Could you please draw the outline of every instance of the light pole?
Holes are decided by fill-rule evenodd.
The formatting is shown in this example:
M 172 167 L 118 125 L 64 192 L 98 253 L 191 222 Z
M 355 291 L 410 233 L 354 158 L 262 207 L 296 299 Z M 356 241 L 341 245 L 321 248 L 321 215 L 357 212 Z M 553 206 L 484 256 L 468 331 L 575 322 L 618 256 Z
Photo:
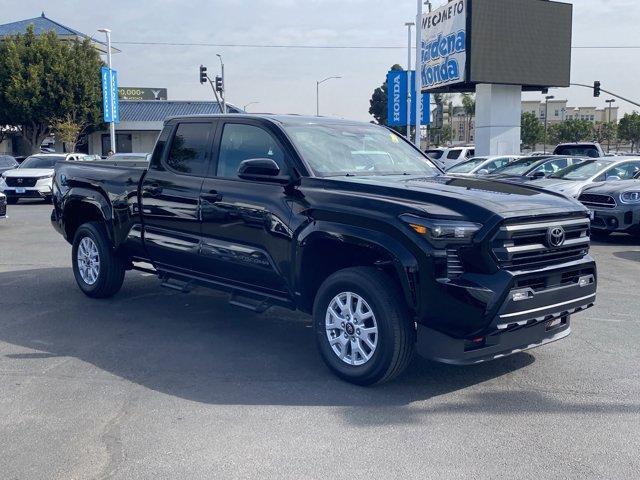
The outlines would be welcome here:
M 221 96 L 222 98 L 223 114 L 227 114 L 226 97 L 226 93 L 225 72 L 225 68 L 221 54 L 220 54 L 215 55 L 219 58 L 221 66 L 222 89 Z
M 243 109 L 246 113 L 246 111 L 249 106 L 258 104 L 261 102 L 257 102 L 257 101 L 255 102 L 251 102 L 245 105 L 244 105 Z
M 609 131 L 607 133 L 607 153 L 610 153 L 610 144 L 612 132 L 611 127 L 611 112 L 613 104 L 617 101 L 614 99 L 608 99 L 610 100 L 605 100 L 608 105 L 608 127 Z
M 548 124 L 548 104 L 549 100 L 554 99 L 555 97 L 551 95 L 549 95 L 545 97 L 545 124 L 544 129 L 545 133 L 544 144 L 544 152 L 546 155 Z
M 317 100 L 316 104 L 317 102 L 316 116 L 320 117 L 320 106 L 319 93 L 319 89 L 320 85 L 324 83 L 333 79 L 340 79 L 343 77 L 339 76 L 332 76 L 324 79 L 320 81 L 316 81 L 317 87 L 316 92 Z
M 110 89 L 113 81 L 112 72 L 112 65 L 111 42 L 111 29 L 102 28 L 102 29 L 97 30 L 102 33 L 105 33 L 106 37 L 107 45 L 107 61 L 109 72 L 109 87 Z M 112 117 L 112 121 L 110 123 L 110 149 L 115 155 L 116 151 L 116 145 L 115 122 L 115 118 L 113 118 L 113 102 L 111 106 Z M 112 102 L 117 101 L 117 99 L 113 99 Z
M 408 49 L 407 72 L 407 115 L 406 138 L 411 142 L 411 133 L 410 129 L 411 125 L 412 99 L 413 95 L 412 90 L 411 74 L 412 66 L 412 28 L 416 24 L 413 22 L 404 23 L 408 30 Z M 416 102 L 419 97 L 420 96 L 416 95 Z

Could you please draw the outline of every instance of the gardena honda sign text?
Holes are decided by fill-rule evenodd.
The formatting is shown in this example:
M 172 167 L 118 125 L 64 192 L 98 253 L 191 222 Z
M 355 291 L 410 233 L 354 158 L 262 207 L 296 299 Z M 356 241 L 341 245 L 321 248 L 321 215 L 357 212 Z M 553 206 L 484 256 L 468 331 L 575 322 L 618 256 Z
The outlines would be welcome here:
M 434 89 L 465 82 L 467 55 L 467 0 L 457 0 L 448 3 L 442 7 L 423 15 L 422 28 L 422 83 L 425 90 Z

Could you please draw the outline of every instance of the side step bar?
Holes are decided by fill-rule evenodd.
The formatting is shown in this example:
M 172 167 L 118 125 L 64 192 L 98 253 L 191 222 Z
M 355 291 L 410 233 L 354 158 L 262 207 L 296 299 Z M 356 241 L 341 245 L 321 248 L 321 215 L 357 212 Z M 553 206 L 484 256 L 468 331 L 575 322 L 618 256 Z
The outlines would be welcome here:
M 253 312 L 262 314 L 271 308 L 273 304 L 269 299 L 265 298 L 260 300 L 256 300 L 245 297 L 241 297 L 234 293 L 231 293 L 229 300 L 229 304 L 242 308 L 244 308 Z
M 191 292 L 195 287 L 192 281 L 187 282 L 181 281 L 177 279 L 169 277 L 161 277 L 161 286 L 165 288 L 177 291 L 181 293 L 187 294 Z

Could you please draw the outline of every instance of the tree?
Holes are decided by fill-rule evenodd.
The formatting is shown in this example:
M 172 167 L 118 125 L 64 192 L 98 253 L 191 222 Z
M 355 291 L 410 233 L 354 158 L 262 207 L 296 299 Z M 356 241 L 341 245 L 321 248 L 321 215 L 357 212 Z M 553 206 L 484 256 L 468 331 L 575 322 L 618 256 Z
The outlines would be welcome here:
M 6 38 L 0 45 L 0 123 L 19 127 L 20 133 L 33 152 L 37 152 L 44 138 L 51 132 L 54 125 L 60 122 L 72 122 L 84 129 L 101 123 L 101 100 L 100 69 L 102 65 L 98 52 L 92 47 L 89 40 L 72 42 L 60 41 L 54 32 L 48 32 L 36 37 L 33 26 L 29 26 L 25 34 Z
M 594 125 L 590 122 L 586 120 L 573 119 L 569 119 L 560 123 L 552 125 L 548 128 L 548 137 L 547 141 L 551 143 L 576 142 L 594 139 Z
M 475 116 L 476 108 L 476 101 L 474 95 L 469 93 L 462 93 L 462 103 L 463 109 L 465 113 L 465 140 L 468 144 L 470 138 L 471 126 L 472 121 Z
M 594 128 L 594 136 L 597 142 L 602 143 L 607 142 L 608 144 L 615 143 L 618 134 L 617 130 L 617 126 L 615 123 L 601 122 L 597 122 Z
M 536 145 L 544 140 L 544 126 L 533 112 L 524 112 L 521 117 L 521 136 L 523 145 L 534 150 Z
M 61 141 L 65 146 L 65 151 L 74 152 L 77 145 L 84 130 L 83 126 L 70 119 L 56 121 L 52 126 L 52 131 L 55 135 L 57 140 Z
M 370 107 L 369 112 L 374 118 L 379 125 L 387 125 L 388 121 L 387 115 L 388 107 L 388 85 L 386 79 L 385 82 L 379 87 L 375 89 L 370 100 Z M 397 64 L 391 67 L 391 71 L 403 70 L 403 68 Z M 406 126 L 405 128 L 402 130 L 406 130 Z
M 620 121 L 618 129 L 620 138 L 631 143 L 631 154 L 640 142 L 640 114 L 634 111 L 632 114 L 625 114 L 623 118 Z

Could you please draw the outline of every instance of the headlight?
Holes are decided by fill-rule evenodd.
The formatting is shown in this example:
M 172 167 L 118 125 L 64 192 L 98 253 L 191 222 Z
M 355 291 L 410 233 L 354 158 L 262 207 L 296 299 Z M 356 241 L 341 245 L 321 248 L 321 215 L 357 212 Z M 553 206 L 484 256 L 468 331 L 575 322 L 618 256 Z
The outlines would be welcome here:
M 621 203 L 628 204 L 640 204 L 640 191 L 628 191 L 630 192 L 625 192 L 620 195 L 620 199 Z
M 474 236 L 482 227 L 482 225 L 469 222 L 453 220 L 428 219 L 410 215 L 402 215 L 400 218 L 409 225 L 409 227 L 417 233 L 424 236 L 433 244 L 437 246 L 444 244 L 470 244 Z

